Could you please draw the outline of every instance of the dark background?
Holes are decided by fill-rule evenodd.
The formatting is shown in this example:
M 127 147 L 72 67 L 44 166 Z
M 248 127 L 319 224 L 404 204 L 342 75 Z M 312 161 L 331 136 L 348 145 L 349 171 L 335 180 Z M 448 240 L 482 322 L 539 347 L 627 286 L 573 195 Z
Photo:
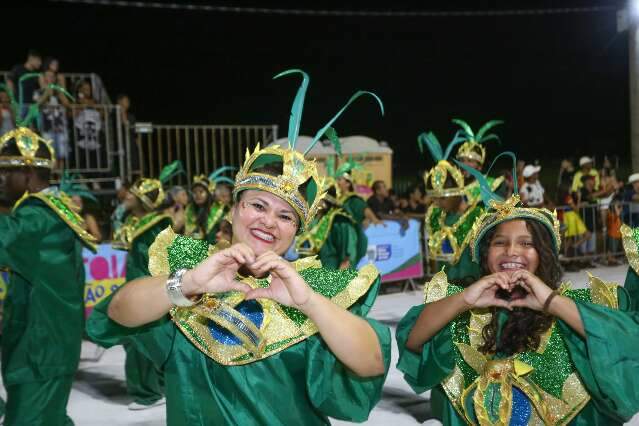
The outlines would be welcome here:
M 524 159 L 556 160 L 562 156 L 613 154 L 629 160 L 628 33 L 617 33 L 615 11 L 550 15 L 473 17 L 308 17 L 161 10 L 51 3 L 43 6 L 4 10 L 5 18 L 19 16 L 20 31 L 5 33 L 0 70 L 23 61 L 27 48 L 36 48 L 45 56 L 59 57 L 62 72 L 95 72 L 101 76 L 112 98 L 121 91 L 130 94 L 138 120 L 166 124 L 280 124 L 280 136 L 285 136 L 290 105 L 300 78 L 271 81 L 273 74 L 291 67 L 303 68 L 311 77 L 301 134 L 314 134 L 358 88 L 375 91 L 384 101 L 387 115 L 381 119 L 372 101 L 359 99 L 335 125 L 340 135 L 363 134 L 388 142 L 395 151 L 395 175 L 414 174 L 432 163 L 418 154 L 415 137 L 422 131 L 432 130 L 446 143 L 455 131 L 450 118 L 464 118 L 475 128 L 488 119 L 501 118 L 507 123 L 498 130 L 504 144 L 491 150 L 513 149 Z M 582 6 L 623 6 L 623 2 L 596 0 L 588 1 L 516 1 L 470 2 L 428 1 L 419 10 L 492 10 Z M 337 5 L 312 2 L 312 9 L 409 10 L 408 2 L 341 2 Z M 261 2 L 207 2 L 225 5 L 304 8 L 307 3 Z

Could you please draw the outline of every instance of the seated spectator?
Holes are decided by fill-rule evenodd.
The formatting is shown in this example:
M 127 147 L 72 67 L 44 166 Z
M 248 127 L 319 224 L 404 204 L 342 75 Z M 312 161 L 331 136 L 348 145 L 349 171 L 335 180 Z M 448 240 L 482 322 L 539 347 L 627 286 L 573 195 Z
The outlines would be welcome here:
M 400 222 L 402 229 L 406 230 L 408 226 L 408 222 L 403 212 L 396 208 L 389 196 L 388 190 L 384 182 L 380 180 L 374 182 L 372 186 L 373 194 L 367 201 L 367 205 L 372 211 L 376 217 L 382 220 L 395 220 Z
M 15 127 L 15 119 L 14 112 L 11 106 L 10 99 L 8 93 L 3 89 L 0 93 L 0 134 L 4 134 L 14 129 Z
M 406 207 L 403 210 L 405 214 L 409 217 L 419 219 L 424 219 L 427 208 L 426 203 L 424 199 L 424 195 L 419 185 L 415 185 L 410 188 Z
M 634 173 L 629 176 L 628 180 L 628 184 L 622 194 L 622 201 L 626 204 L 623 213 L 623 221 L 631 227 L 635 227 L 639 225 L 639 173 Z
M 36 92 L 35 99 L 40 104 L 41 126 L 42 136 L 46 139 L 52 141 L 56 156 L 56 168 L 63 170 L 66 168 L 66 163 L 69 153 L 69 140 L 67 120 L 68 108 L 70 103 L 64 94 L 49 88 L 49 84 L 56 84 L 56 77 L 53 71 L 47 70 L 42 76 L 44 87 Z
M 530 164 L 525 166 L 522 172 L 524 183 L 520 190 L 521 201 L 528 207 L 534 207 L 538 208 L 545 207 L 550 207 L 550 203 L 546 196 L 545 191 L 539 180 L 539 171 L 541 170 L 541 166 L 537 166 Z
M 73 195 L 71 198 L 77 209 L 78 214 L 84 218 L 85 223 L 87 231 L 99 242 L 102 241 L 102 233 L 99 226 L 95 216 L 87 210 L 85 205 L 84 200 L 81 196 L 77 195 Z
M 592 176 L 594 179 L 594 191 L 598 191 L 600 186 L 600 178 L 599 174 L 597 170 L 593 168 L 593 161 L 591 157 L 584 156 L 579 159 L 580 170 L 574 174 L 572 184 L 571 191 L 577 193 L 579 192 L 583 185 L 583 176 Z
M 20 91 L 19 91 L 21 85 L 22 89 L 23 110 L 20 112 L 21 116 L 25 116 L 30 103 L 31 105 L 34 101 L 34 95 L 40 86 L 38 78 L 25 79 L 20 86 L 19 79 L 27 74 L 39 72 L 42 64 L 41 54 L 34 50 L 29 50 L 27 54 L 27 58 L 24 64 L 19 64 L 13 67 L 7 79 L 7 84 L 16 95 L 18 98 Z

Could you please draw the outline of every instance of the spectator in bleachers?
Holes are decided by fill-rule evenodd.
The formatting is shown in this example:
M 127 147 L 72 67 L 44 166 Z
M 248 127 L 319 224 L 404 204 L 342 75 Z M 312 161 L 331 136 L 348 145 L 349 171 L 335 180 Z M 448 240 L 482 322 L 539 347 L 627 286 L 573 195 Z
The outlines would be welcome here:
M 631 227 L 635 227 L 639 225 L 639 173 L 634 173 L 629 176 L 628 180 L 628 184 L 622 194 L 622 201 L 626 203 L 623 216 L 623 221 Z
M 140 168 L 139 157 L 139 150 L 135 130 L 136 119 L 134 115 L 130 110 L 131 104 L 129 96 L 126 94 L 119 94 L 116 99 L 116 102 L 119 107 L 120 120 L 122 129 L 129 138 L 130 150 L 129 154 L 132 169 L 137 172 Z M 113 123 L 118 123 L 115 119 Z
M 582 219 L 590 234 L 590 238 L 586 242 L 583 247 L 583 255 L 594 255 L 596 251 L 596 234 L 598 217 L 597 216 L 597 203 L 598 199 L 596 195 L 595 188 L 596 182 L 595 175 L 591 174 L 584 174 L 581 176 L 582 184 L 578 194 L 578 202 Z M 588 267 L 592 267 L 592 265 L 588 265 Z
M 622 224 L 621 216 L 622 210 L 620 202 L 616 200 L 611 203 L 611 204 L 607 214 L 607 262 L 608 266 L 613 266 L 621 264 L 615 257 L 615 256 L 619 251 L 621 247 L 621 241 L 622 237 L 620 229 Z
M 15 129 L 15 121 L 14 112 L 10 104 L 10 99 L 8 93 L 3 90 L 0 93 L 0 134 L 4 134 L 11 130 Z
M 582 187 L 584 182 L 582 178 L 584 176 L 592 176 L 594 180 L 594 191 L 598 191 L 600 186 L 600 178 L 599 174 L 597 170 L 593 168 L 593 159 L 586 156 L 584 156 L 579 159 L 580 170 L 575 173 L 573 177 L 572 186 L 572 192 L 578 193 Z
M 66 81 L 64 76 L 59 70 L 59 60 L 56 58 L 49 57 L 44 60 L 44 62 L 42 70 L 43 74 L 40 80 L 40 87 L 43 88 L 47 86 L 51 82 L 52 82 L 66 89 Z M 53 81 L 46 81 L 44 78 L 47 72 L 52 73 L 54 77 Z
M 623 189 L 623 183 L 618 181 L 616 177 L 616 172 L 607 156 L 604 157 L 603 166 L 600 172 L 600 189 L 597 194 L 602 224 L 607 224 L 609 217 L 609 207 L 613 199 L 617 199 L 620 198 L 622 187 Z
M 128 213 L 127 209 L 127 205 L 125 202 L 129 191 L 130 185 L 128 182 L 123 182 L 117 190 L 115 199 L 116 203 L 111 218 L 112 234 L 115 234 L 121 227 Z
M 526 207 L 535 207 L 539 208 L 544 207 L 551 207 L 546 195 L 545 190 L 539 180 L 539 171 L 541 170 L 541 166 L 537 166 L 530 164 L 525 166 L 522 172 L 524 183 L 520 190 L 521 199 Z
M 561 163 L 557 183 L 557 189 L 564 187 L 569 189 L 572 185 L 573 179 L 575 174 L 575 170 L 573 162 L 569 159 L 565 159 L 561 161 Z M 563 198 L 558 198 L 557 200 L 559 204 L 563 203 Z M 559 190 L 558 193 L 559 196 Z
M 76 138 L 77 146 L 87 150 L 97 150 L 101 147 L 100 140 L 100 135 L 103 125 L 103 110 L 98 108 L 92 94 L 92 87 L 90 81 L 82 81 L 79 85 L 76 94 L 76 99 L 78 105 L 73 112 L 75 117 L 74 124 L 77 133 Z
M 397 208 L 395 206 L 389 195 L 388 189 L 383 181 L 379 180 L 374 182 L 372 186 L 373 194 L 367 201 L 367 205 L 372 211 L 376 217 L 382 220 L 398 220 L 403 230 L 408 228 L 408 221 L 405 215 Z
M 48 87 L 49 84 L 56 83 L 56 76 L 53 71 L 47 70 L 42 74 L 43 82 L 43 88 L 36 91 L 35 99 L 40 105 L 42 136 L 46 139 L 52 141 L 56 156 L 56 167 L 61 170 L 65 169 L 66 163 L 69 153 L 69 140 L 67 119 L 69 102 L 65 95 L 59 91 L 55 91 Z
M 28 50 L 26 61 L 22 64 L 15 65 L 8 76 L 7 83 L 18 98 L 19 96 L 20 85 L 22 88 L 23 110 L 20 114 L 24 115 L 29 105 L 34 102 L 34 95 L 40 86 L 38 78 L 25 79 L 21 85 L 19 83 L 20 78 L 26 74 L 39 72 L 42 64 L 42 61 L 40 53 L 34 50 Z

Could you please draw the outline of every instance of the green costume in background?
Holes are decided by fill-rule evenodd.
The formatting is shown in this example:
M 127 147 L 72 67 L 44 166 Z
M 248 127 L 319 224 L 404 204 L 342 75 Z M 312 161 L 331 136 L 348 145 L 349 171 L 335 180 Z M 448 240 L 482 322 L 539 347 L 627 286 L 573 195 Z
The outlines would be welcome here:
M 67 197 L 52 188 L 37 193 L 28 194 L 17 202 L 11 215 L 0 215 L 0 266 L 10 268 L 10 273 L 2 326 L 2 376 L 8 395 L 4 425 L 40 425 L 53 426 L 74 424 L 65 413 L 74 375 L 79 363 L 84 324 L 84 298 L 85 276 L 82 254 L 83 243 L 94 249 L 94 238 L 84 230 L 84 221 L 69 206 Z
M 345 210 L 334 206 L 323 216 L 306 232 L 297 238 L 296 243 L 298 253 L 302 255 L 318 255 L 323 266 L 327 268 L 338 269 L 343 261 L 348 258 L 352 268 L 356 268 L 359 261 L 365 256 L 367 248 L 367 239 L 361 228 Z
M 216 235 L 219 229 L 220 222 L 223 219 L 230 209 L 226 206 L 218 202 L 214 202 L 211 206 L 207 218 L 206 235 L 203 235 L 197 224 L 197 218 L 202 207 L 197 207 L 194 203 L 190 203 L 185 210 L 185 229 L 184 234 L 199 239 L 204 239 L 210 244 L 215 244 L 216 240 Z
M 347 193 L 340 197 L 339 200 L 344 210 L 351 215 L 355 222 L 362 226 L 365 219 L 365 209 L 367 208 L 367 204 L 365 200 L 360 196 L 356 194 L 351 192 L 352 193 Z
M 269 300 L 245 301 L 240 293 L 230 292 L 216 295 L 207 295 L 201 303 L 192 308 L 173 308 L 170 316 L 140 328 L 126 328 L 109 319 L 107 312 L 111 297 L 96 307 L 88 322 L 88 333 L 96 341 L 105 346 L 126 343 L 134 346 L 165 370 L 167 398 L 167 423 L 172 426 L 183 425 L 326 425 L 329 417 L 353 421 L 364 421 L 380 398 L 385 375 L 372 378 L 359 378 L 345 368 L 329 350 L 313 323 L 298 311 Z M 380 280 L 377 270 L 371 265 L 359 270 L 327 270 L 311 257 L 293 263 L 297 270 L 313 289 L 366 320 L 377 334 L 382 351 L 386 372 L 390 361 L 390 336 L 387 328 L 366 316 L 376 298 Z M 183 268 L 192 268 L 217 250 L 203 241 L 176 235 L 169 228 L 159 236 L 151 249 L 150 269 L 154 276 Z M 253 287 L 268 285 L 268 279 L 259 280 L 249 277 L 242 280 Z M 229 317 L 242 326 L 229 329 L 219 326 Z M 224 317 L 215 309 L 208 308 L 220 304 L 224 307 Z
M 397 367 L 404 373 L 406 380 L 418 394 L 432 389 L 431 399 L 434 415 L 448 425 L 480 424 L 478 420 L 494 422 L 500 420 L 512 425 L 543 424 L 600 425 L 621 425 L 639 411 L 639 392 L 634 378 L 627 380 L 637 371 L 639 339 L 639 314 L 631 308 L 635 302 L 627 290 L 591 277 L 590 290 L 569 290 L 566 285 L 561 287 L 562 294 L 574 300 L 581 316 L 587 337 L 583 338 L 561 320 L 557 320 L 548 332 L 542 335 L 539 350 L 508 356 L 497 354 L 492 358 L 477 350 L 483 343 L 482 328 L 491 321 L 491 314 L 484 310 L 472 310 L 461 315 L 424 344 L 420 354 L 406 350 L 406 340 L 425 305 L 413 307 L 400 322 L 396 331 L 400 355 Z M 430 303 L 460 292 L 464 289 L 448 284 L 445 273 L 438 273 L 425 289 L 425 303 Z M 499 322 L 502 327 L 509 312 L 501 310 Z
M 150 275 L 148 270 L 149 258 L 149 248 L 159 233 L 172 223 L 171 217 L 154 212 L 139 218 L 130 215 L 121 229 L 125 241 L 119 247 L 128 249 L 126 265 L 126 283 L 141 277 Z M 160 368 L 155 366 L 151 360 L 131 344 L 125 343 L 124 347 L 126 352 L 125 371 L 128 394 L 140 405 L 151 405 L 163 397 L 164 378 Z

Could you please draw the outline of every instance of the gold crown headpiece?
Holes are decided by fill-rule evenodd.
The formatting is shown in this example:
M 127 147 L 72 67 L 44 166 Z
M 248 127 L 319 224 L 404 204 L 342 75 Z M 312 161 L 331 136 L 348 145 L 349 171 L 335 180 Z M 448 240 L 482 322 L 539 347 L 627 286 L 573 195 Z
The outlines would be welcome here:
M 448 146 L 445 152 L 443 152 L 440 144 L 433 132 L 423 133 L 418 136 L 418 146 L 423 153 L 423 145 L 426 145 L 436 163 L 431 169 L 425 172 L 423 177 L 427 196 L 435 197 L 447 197 L 460 196 L 464 195 L 464 190 L 465 186 L 463 173 L 459 168 L 449 162 L 448 158 L 454 146 L 464 141 L 460 136 L 460 132 L 456 133 L 454 138 Z M 453 186 L 446 186 L 449 181 L 449 177 L 452 178 Z
M 18 79 L 19 99 L 16 101 L 12 88 L 4 83 L 0 83 L 0 89 L 6 92 L 9 98 L 12 111 L 15 118 L 15 129 L 11 130 L 0 137 L 0 168 L 24 167 L 53 168 L 55 163 L 55 152 L 50 141 L 43 138 L 29 128 L 31 124 L 39 115 L 39 103 L 32 103 L 28 109 L 24 108 L 22 84 L 27 80 L 41 77 L 41 73 L 27 73 Z M 72 100 L 75 100 L 65 89 L 55 84 L 48 84 L 47 89 L 60 92 Z M 20 155 L 3 155 L 2 151 L 8 147 L 14 142 Z M 50 154 L 50 158 L 37 157 L 37 152 L 44 145 Z
M 309 81 L 308 75 L 303 71 L 295 69 L 282 72 L 273 78 L 277 78 L 295 73 L 301 74 L 303 78 L 292 105 L 288 131 L 288 148 L 283 148 L 277 145 L 264 148 L 260 148 L 259 143 L 252 153 L 247 149 L 245 161 L 236 176 L 233 193 L 236 203 L 241 192 L 250 189 L 260 190 L 269 192 L 285 200 L 295 211 L 299 217 L 300 223 L 298 233 L 303 231 L 312 221 L 320 206 L 320 202 L 325 195 L 324 180 L 319 177 L 316 162 L 304 158 L 322 136 L 330 136 L 332 125 L 354 100 L 363 95 L 369 95 L 375 98 L 379 104 L 383 115 L 383 105 L 381 101 L 374 93 L 365 91 L 358 91 L 349 100 L 325 126 L 318 131 L 306 150 L 302 153 L 294 149 L 298 138 L 305 96 Z M 281 174 L 275 175 L 264 172 L 264 168 L 282 169 Z
M 460 147 L 457 152 L 456 157 L 459 160 L 472 160 L 478 162 L 482 167 L 486 159 L 486 152 L 485 143 L 491 140 L 495 140 L 499 141 L 499 137 L 495 134 L 486 134 L 487 131 L 496 126 L 504 122 L 500 120 L 492 120 L 484 124 L 476 134 L 473 131 L 467 123 L 460 119 L 453 119 L 452 122 L 458 125 L 462 128 L 463 134 L 465 141 Z
M 480 260 L 479 246 L 482 240 L 489 231 L 504 222 L 515 220 L 534 220 L 543 225 L 547 230 L 552 239 L 554 252 L 558 255 L 561 245 L 560 225 L 556 212 L 543 208 L 523 207 L 518 192 L 515 155 L 511 152 L 503 152 L 496 157 L 488 171 L 502 155 L 511 157 L 513 164 L 513 170 L 514 194 L 508 199 L 504 200 L 493 192 L 485 176 L 480 172 L 462 163 L 457 162 L 460 166 L 475 178 L 479 184 L 482 200 L 487 209 L 474 223 L 471 232 L 470 246 L 473 261 L 479 264 Z
M 130 192 L 138 198 L 142 203 L 146 210 L 151 211 L 158 209 L 162 204 L 166 198 L 166 194 L 164 190 L 164 185 L 173 177 L 184 172 L 181 161 L 177 160 L 172 163 L 164 167 L 161 172 L 158 179 L 148 178 L 140 178 L 130 187 Z
M 221 175 L 226 171 L 231 170 L 235 170 L 238 168 L 231 166 L 223 166 L 213 171 L 209 176 L 203 174 L 199 175 L 193 177 L 192 186 L 200 185 L 206 188 L 209 193 L 214 194 L 217 184 L 221 182 L 226 182 L 234 186 L 234 181 L 227 177 Z
M 52 169 L 55 163 L 55 153 L 50 141 L 43 138 L 29 128 L 23 127 L 19 127 L 6 133 L 0 137 L 0 168 L 27 167 L 35 167 Z M 3 155 L 3 152 L 14 142 L 20 155 Z M 42 146 L 46 147 L 50 155 L 50 158 L 38 157 L 37 154 Z

